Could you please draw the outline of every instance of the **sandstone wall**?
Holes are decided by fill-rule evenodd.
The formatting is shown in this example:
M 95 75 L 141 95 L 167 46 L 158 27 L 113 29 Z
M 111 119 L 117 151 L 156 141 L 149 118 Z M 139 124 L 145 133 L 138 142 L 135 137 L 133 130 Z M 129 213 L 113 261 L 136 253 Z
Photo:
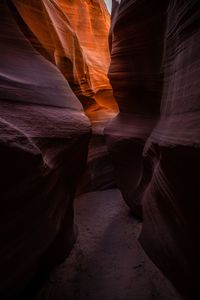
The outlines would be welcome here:
M 161 1 L 158 6 L 157 1 L 121 1 L 121 3 L 113 1 L 112 21 L 110 35 L 111 63 L 109 71 L 109 76 L 113 89 L 114 95 L 119 106 L 120 112 L 114 120 L 110 123 L 105 132 L 108 137 L 107 141 L 116 170 L 116 179 L 126 201 L 136 214 L 142 216 L 140 201 L 142 190 L 137 188 L 143 173 L 143 161 L 142 154 L 144 145 L 159 117 L 159 111 L 163 80 L 162 63 L 164 30 L 166 24 L 165 17 L 166 1 Z
M 59 68 L 68 81 L 73 90 L 85 107 L 96 102 L 102 105 L 113 105 L 112 89 L 109 82 L 107 75 L 110 59 L 108 47 L 108 35 L 110 23 L 110 16 L 103 0 L 88 1 L 76 0 L 71 1 L 55 0 L 54 1 L 42 0 L 32 2 L 25 0 L 11 0 L 16 9 L 16 14 L 22 29 L 34 47 L 44 55 Z M 105 89 L 109 95 L 105 97 L 100 95 Z
M 140 241 L 147 253 L 155 263 L 173 283 L 185 299 L 199 299 L 199 269 L 200 265 L 199 254 L 200 247 L 198 239 L 199 233 L 199 171 L 200 155 L 199 148 L 200 108 L 199 104 L 200 52 L 199 46 L 200 34 L 200 1 L 153 1 L 113 0 L 113 7 L 110 39 L 111 57 L 111 63 L 109 75 L 120 110 L 119 114 L 106 129 L 107 142 L 114 165 L 117 180 L 126 201 L 134 213 L 143 217 L 143 226 Z
M 1 221 L 0 234 L 0 299 L 22 299 L 22 293 L 26 287 L 31 295 L 34 279 L 38 278 L 64 259 L 69 252 L 75 240 L 75 236 L 73 220 L 73 201 L 77 184 L 86 165 L 88 144 L 90 136 L 90 124 L 79 101 L 74 94 L 66 80 L 57 67 L 35 48 L 25 34 L 27 27 L 21 23 L 19 27 L 16 11 L 9 1 L 0 2 L 0 58 L 0 162 L 1 166 L 0 179 L 0 217 Z M 27 295 L 23 298 L 27 299 Z

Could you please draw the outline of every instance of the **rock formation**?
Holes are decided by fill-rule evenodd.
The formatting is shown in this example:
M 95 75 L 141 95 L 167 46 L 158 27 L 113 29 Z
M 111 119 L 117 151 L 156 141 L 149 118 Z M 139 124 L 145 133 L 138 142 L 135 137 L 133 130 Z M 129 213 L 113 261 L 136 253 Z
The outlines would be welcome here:
M 18 23 L 34 47 L 59 68 L 68 81 L 71 87 L 77 96 L 82 102 L 85 107 L 98 101 L 99 105 L 112 107 L 116 106 L 115 102 L 112 95 L 112 90 L 107 75 L 110 59 L 108 47 L 108 34 L 110 23 L 110 17 L 103 0 L 88 1 L 76 0 L 69 1 L 59 0 L 50 1 L 42 0 L 32 2 L 25 0 L 12 0 L 12 4 L 15 6 Z M 102 93 L 105 91 L 109 95 L 105 97 Z
M 120 113 L 110 124 L 105 132 L 108 138 L 108 144 L 115 167 L 116 171 L 116 180 L 128 205 L 132 208 L 137 215 L 141 216 L 141 206 L 139 202 L 140 195 L 142 191 L 137 188 L 138 184 L 143 172 L 143 161 L 142 154 L 144 145 L 147 139 L 158 119 L 159 115 L 160 100 L 162 88 L 162 68 L 161 68 L 163 48 L 163 38 L 165 26 L 165 12 L 166 4 L 164 0 L 158 5 L 157 1 L 121 1 L 121 3 L 113 1 L 112 21 L 110 37 L 111 59 L 111 64 L 109 72 L 109 77 L 113 87 L 114 95 L 119 105 Z
M 181 293 L 185 299 L 199 299 L 199 271 L 200 265 L 199 254 L 200 246 L 198 241 L 199 231 L 199 172 L 200 154 L 199 150 L 200 124 L 199 86 L 200 68 L 199 42 L 200 36 L 200 1 L 153 1 L 113 0 L 113 6 L 111 30 L 110 36 L 111 64 L 109 75 L 114 91 L 114 95 L 119 105 L 120 113 L 110 124 L 106 130 L 107 140 L 118 184 L 126 201 L 134 213 L 144 217 L 140 241 L 147 253 Z
M 64 259 L 72 246 L 75 239 L 73 227 L 73 201 L 77 183 L 86 164 L 88 143 L 90 135 L 90 124 L 83 112 L 82 106 L 72 91 L 66 80 L 54 64 L 35 49 L 25 34 L 21 29 L 23 24 L 19 27 L 15 9 L 9 1 L 2 1 L 0 5 L 0 25 L 1 29 L 0 36 L 0 146 L 1 181 L 0 196 L 1 204 L 0 255 L 0 299 L 14 299 L 19 296 L 35 277 Z
M 199 199 L 200 135 L 200 91 L 199 87 L 200 69 L 200 5 L 199 1 L 170 1 L 167 14 L 167 24 L 165 44 L 165 54 L 163 59 L 164 71 L 164 84 L 161 102 L 161 116 L 157 125 L 152 132 L 145 147 L 144 155 L 152 163 L 153 173 L 143 198 L 144 218 L 143 228 L 140 240 L 144 248 L 153 260 L 171 280 L 186 299 L 200 299 L 199 287 L 200 279 L 199 273 L 200 265 L 199 253 L 200 245 L 198 238 L 200 231 L 199 217 L 198 213 L 200 209 Z
M 113 97 L 112 93 L 112 89 L 107 76 L 110 59 L 108 43 L 108 35 L 110 24 L 110 16 L 103 0 L 88 1 L 78 0 L 69 1 L 57 0 L 51 1 L 43 0 L 32 2 L 25 0 L 13 0 L 8 2 L 14 17 L 23 34 L 29 41 L 35 50 L 41 54 L 44 58 L 54 64 L 62 73 L 67 80 L 71 88 L 83 105 L 87 115 L 94 124 L 99 121 L 98 114 L 107 115 L 107 118 L 112 118 L 112 113 L 118 110 L 116 102 Z M 92 184 L 92 180 L 106 179 L 106 181 L 112 181 L 112 178 L 108 179 L 105 178 L 110 176 L 111 171 L 104 167 L 103 174 L 107 174 L 107 176 L 98 175 L 99 165 L 104 160 L 104 165 L 110 162 L 106 151 L 97 151 L 93 149 L 94 145 L 90 148 L 88 166 L 85 176 L 88 186 L 102 186 L 106 184 L 102 183 Z M 103 141 L 104 137 L 102 132 L 97 138 Z M 36 80 L 41 81 L 43 74 Z M 56 92 L 52 84 L 52 90 Z M 95 156 L 91 153 L 95 152 Z M 92 157 L 92 162 L 89 158 Z
M 73 217 L 73 199 L 78 187 L 78 192 L 104 189 L 115 186 L 105 144 L 106 139 L 117 183 L 127 204 L 133 213 L 144 219 L 139 240 L 148 255 L 171 281 L 185 299 L 199 299 L 199 275 L 200 261 L 198 257 L 200 250 L 198 239 L 200 233 L 199 218 L 200 118 L 199 90 L 200 64 L 200 2 L 196 0 L 151 0 L 113 0 L 112 19 L 109 38 L 111 57 L 110 62 L 107 38 L 109 27 L 109 15 L 103 0 L 40 0 L 36 1 L 20 0 L 2 0 L 0 4 L 0 148 L 1 179 L 0 196 L 1 201 L 0 256 L 0 298 L 4 300 L 21 298 L 32 285 L 34 279 L 63 260 L 70 250 L 75 240 Z M 85 113 L 89 116 L 93 125 L 93 138 L 89 140 L 91 136 L 90 123 Z M 85 169 L 89 144 L 89 165 Z M 103 128 L 110 118 L 112 119 L 103 133 Z M 111 86 L 106 74 L 110 63 L 109 77 Z M 79 183 L 84 170 L 86 177 Z M 113 118 L 119 106 L 119 114 Z M 117 103 L 113 98 L 111 84 Z

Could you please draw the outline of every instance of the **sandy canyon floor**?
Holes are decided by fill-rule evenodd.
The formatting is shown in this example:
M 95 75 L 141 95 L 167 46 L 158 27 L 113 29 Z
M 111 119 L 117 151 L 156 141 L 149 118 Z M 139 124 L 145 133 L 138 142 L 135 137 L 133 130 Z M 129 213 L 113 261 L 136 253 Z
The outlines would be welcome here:
M 92 192 L 79 196 L 75 202 L 75 222 L 78 228 L 78 236 L 77 241 L 70 255 L 50 276 L 48 280 L 36 296 L 35 300 L 104 300 L 180 300 L 182 299 L 173 288 L 169 282 L 159 271 L 146 255 L 137 240 L 141 227 L 141 223 L 131 215 L 128 208 L 124 202 L 120 193 L 117 189 L 98 192 Z

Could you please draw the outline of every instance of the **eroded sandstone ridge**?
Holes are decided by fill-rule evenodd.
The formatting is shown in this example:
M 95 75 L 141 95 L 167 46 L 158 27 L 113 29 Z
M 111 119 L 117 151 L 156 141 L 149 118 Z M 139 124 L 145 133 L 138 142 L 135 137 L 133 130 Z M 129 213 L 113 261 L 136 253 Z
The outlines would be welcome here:
M 19 25 L 26 36 L 35 48 L 58 67 L 68 81 L 71 87 L 77 96 L 82 102 L 85 107 L 93 103 L 97 102 L 101 105 L 114 105 L 114 101 L 112 95 L 112 90 L 107 75 L 110 59 L 108 44 L 108 35 L 110 24 L 110 16 L 103 0 L 96 0 L 92 1 L 82 0 L 74 0 L 70 1 L 58 0 L 51 1 L 47 0 L 41 0 L 32 2 L 25 0 L 11 0 L 12 3 L 16 9 L 16 16 Z M 102 92 L 106 92 L 107 97 L 102 96 Z
M 116 170 L 116 178 L 125 200 L 138 216 L 142 216 L 140 200 L 142 190 L 137 188 L 141 177 L 143 173 L 143 161 L 142 154 L 144 145 L 159 117 L 159 112 L 161 97 L 163 77 L 162 70 L 163 39 L 165 26 L 165 13 L 166 5 L 165 1 L 161 1 L 158 6 L 157 1 L 121 1 L 121 3 L 113 0 L 112 20 L 110 38 L 111 60 L 111 64 L 109 72 L 109 76 L 113 89 L 114 94 L 119 106 L 120 112 L 115 119 L 113 119 L 106 131 L 108 143 Z
M 200 69 L 200 2 L 196 0 L 186 0 L 182 1 L 174 0 L 167 1 L 113 0 L 113 7 L 110 39 L 111 53 L 111 65 L 109 75 L 120 110 L 119 114 L 106 129 L 107 141 L 115 169 L 116 178 L 126 201 L 134 213 L 143 216 L 143 227 L 140 240 L 145 250 L 156 264 L 173 283 L 185 299 L 200 299 L 199 288 L 200 278 L 199 274 L 200 264 L 199 254 L 200 250 L 199 236 L 200 232 L 199 216 L 200 204 L 199 200 L 200 138 L 200 91 L 199 87 Z
M 0 200 L 1 204 L 0 217 L 1 221 L 0 234 L 0 299 L 22 299 L 21 294 L 26 286 L 31 294 L 31 290 L 29 284 L 35 276 L 50 268 L 64 259 L 74 243 L 75 238 L 73 226 L 73 201 L 77 183 L 86 165 L 88 144 L 90 136 L 90 124 L 83 111 L 82 106 L 59 69 L 48 58 L 52 56 L 40 45 L 28 26 L 22 22 L 20 7 L 37 14 L 40 10 L 33 6 L 49 4 L 55 5 L 55 1 L 32 1 L 32 11 L 29 5 L 31 1 L 1 1 L 0 6 L 0 112 L 0 155 L 1 175 Z M 44 39 L 48 37 L 45 31 L 49 25 L 52 29 L 47 33 L 51 36 L 53 24 L 49 20 L 41 29 Z M 39 14 L 37 20 L 42 20 Z M 49 13 L 53 14 L 53 8 Z

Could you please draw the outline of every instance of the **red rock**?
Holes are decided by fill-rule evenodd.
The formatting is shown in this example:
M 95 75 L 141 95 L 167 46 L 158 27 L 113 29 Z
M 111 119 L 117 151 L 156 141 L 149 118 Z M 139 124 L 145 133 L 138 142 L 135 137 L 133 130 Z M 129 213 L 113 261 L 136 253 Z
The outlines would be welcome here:
M 41 51 L 46 53 L 46 57 L 58 67 L 67 79 L 75 93 L 86 107 L 91 103 L 96 102 L 100 105 L 111 107 L 116 107 L 112 94 L 112 90 L 107 75 L 110 59 L 108 44 L 108 35 L 110 23 L 110 16 L 104 2 L 100 0 L 94 1 L 90 1 L 74 0 L 69 2 L 62 0 L 57 0 L 51 1 L 41 0 L 32 2 L 25 0 L 14 0 L 12 1 L 16 8 L 19 19 L 23 20 L 29 32 L 28 37 L 34 46 Z M 110 98 L 105 101 L 105 97 L 100 96 L 103 90 L 110 94 Z
M 63 260 L 69 252 L 75 240 L 73 225 L 73 201 L 77 183 L 86 165 L 87 151 L 90 134 L 90 125 L 79 101 L 74 94 L 63 76 L 57 68 L 34 48 L 19 28 L 13 15 L 13 7 L 7 5 L 7 1 L 0 3 L 0 25 L 1 29 L 0 36 L 0 87 L 1 91 L 0 98 L 0 155 L 1 173 L 0 177 L 1 185 L 0 189 L 1 209 L 0 216 L 1 220 L 0 235 L 0 299 L 12 299 L 21 298 L 21 294 L 34 278 Z

